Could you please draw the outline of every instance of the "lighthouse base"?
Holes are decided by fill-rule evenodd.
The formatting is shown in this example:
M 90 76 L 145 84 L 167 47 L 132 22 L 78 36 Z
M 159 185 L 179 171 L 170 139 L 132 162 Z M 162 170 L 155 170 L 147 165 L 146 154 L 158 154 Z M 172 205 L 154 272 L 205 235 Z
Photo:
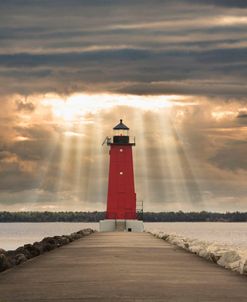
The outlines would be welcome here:
M 144 230 L 144 226 L 143 221 L 137 220 L 118 220 L 108 219 L 106 220 L 102 220 L 99 222 L 99 226 L 100 232 L 143 232 Z

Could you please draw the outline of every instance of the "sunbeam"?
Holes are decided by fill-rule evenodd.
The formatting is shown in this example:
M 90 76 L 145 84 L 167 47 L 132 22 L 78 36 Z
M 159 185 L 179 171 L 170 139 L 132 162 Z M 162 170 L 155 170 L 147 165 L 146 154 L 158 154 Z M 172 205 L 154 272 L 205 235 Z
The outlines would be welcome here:
M 194 174 L 195 174 L 193 167 L 196 163 L 195 161 L 193 162 L 190 160 L 192 156 L 186 151 L 186 147 L 184 146 L 183 145 L 183 141 L 180 136 L 173 123 L 171 119 L 170 122 L 172 132 L 177 144 L 178 155 L 179 159 L 179 164 L 180 164 L 183 171 L 183 175 L 185 176 L 185 184 L 189 193 L 190 197 L 191 202 L 192 201 L 193 205 L 197 207 L 203 208 L 203 199 L 200 187 Z
M 51 142 L 50 151 L 46 157 L 43 161 L 42 166 L 40 169 L 41 173 L 40 176 L 40 180 L 39 187 L 34 197 L 33 196 L 33 201 L 34 205 L 38 205 L 38 203 L 42 201 L 43 195 L 44 193 L 45 195 L 46 189 L 51 190 L 51 186 L 49 175 L 51 171 L 54 167 L 52 164 L 55 156 L 56 156 L 56 150 L 58 149 L 58 145 L 59 141 L 58 136 Z M 55 185 L 53 184 L 51 185 L 53 186 Z
M 145 127 L 144 124 L 145 123 L 144 119 L 143 112 L 137 112 L 135 111 L 133 116 L 131 120 L 133 123 L 132 127 L 136 141 L 136 146 L 133 151 L 133 153 L 136 159 L 135 162 L 135 173 L 137 180 L 136 191 L 141 193 L 137 197 L 138 204 L 142 200 L 145 207 L 145 200 L 149 200 L 148 199 L 150 195 L 148 177 L 148 173 L 147 150 L 147 138 L 144 132 Z
M 152 195 L 151 199 L 155 201 L 161 208 L 166 207 L 169 200 L 170 190 L 170 185 L 167 186 L 167 181 L 169 181 L 170 175 L 169 167 L 166 164 L 166 153 L 162 146 L 164 141 L 165 137 L 162 136 L 160 126 L 158 122 L 158 116 L 161 114 L 158 112 L 149 112 L 144 115 L 145 117 L 145 124 L 144 131 L 147 135 L 145 140 L 144 147 L 147 151 L 147 162 L 149 174 L 148 182 L 152 188 Z
M 83 203 L 87 204 L 90 200 L 90 194 L 95 186 L 95 182 L 93 181 L 92 172 L 92 166 L 94 162 L 93 151 L 95 143 L 93 139 L 95 134 L 95 127 L 94 123 L 89 123 L 85 125 L 84 131 L 85 135 L 83 139 L 82 158 L 83 161 L 82 166 L 82 171 L 80 179 L 80 183 L 77 184 L 81 187 L 79 187 L 78 190 L 80 193 L 80 198 Z
M 168 111 L 166 116 L 160 114 L 158 117 L 158 128 L 160 129 L 161 145 L 162 145 L 161 152 L 165 152 L 166 156 L 167 164 L 168 169 L 170 173 L 170 179 L 175 201 L 172 206 L 174 208 L 178 210 L 182 208 L 187 209 L 192 207 L 192 202 L 187 188 L 185 182 L 185 176 L 182 169 L 179 159 L 178 149 L 176 140 L 172 131 L 172 127 L 170 123 L 170 116 Z
M 101 205 L 104 204 L 106 196 L 107 171 L 106 168 L 106 162 L 101 142 L 103 142 L 105 136 L 103 124 L 104 124 L 101 114 L 97 114 L 96 116 L 95 123 L 95 139 L 96 143 L 95 150 L 95 168 L 97 169 L 95 174 L 96 176 L 97 199 L 96 203 L 96 207 L 99 209 L 103 209 L 105 208 Z
M 80 199 L 81 193 L 82 188 L 80 187 L 82 186 L 81 181 L 83 170 L 83 162 L 82 162 L 84 150 L 85 127 L 85 123 L 81 122 L 78 126 L 77 131 L 78 134 L 76 138 L 75 162 L 75 169 L 73 177 L 73 188 L 76 199 L 75 205 L 77 209 L 80 209 L 82 202 Z
M 143 96 L 104 94 L 98 95 L 77 94 L 62 100 L 50 95 L 41 101 L 44 105 L 50 107 L 54 116 L 65 128 L 62 145 L 61 162 L 57 179 L 56 189 L 58 196 L 71 189 L 69 185 L 72 179 L 71 206 L 80 210 L 82 204 L 87 204 L 95 208 L 102 208 L 102 202 L 104 203 L 106 192 L 107 166 L 108 158 L 101 148 L 100 143 L 109 132 L 106 128 L 102 115 L 108 115 L 109 120 L 107 124 L 112 120 L 112 126 L 120 118 L 126 118 L 131 124 L 132 133 L 137 139 L 137 148 L 134 152 L 137 156 L 135 164 L 138 167 L 135 172 L 137 180 L 136 185 L 138 193 L 137 199 L 153 200 L 157 204 L 159 209 L 178 209 L 191 207 L 195 202 L 200 203 L 200 191 L 197 185 L 189 163 L 171 119 L 171 107 L 194 105 L 194 102 L 181 102 L 181 98 L 176 96 Z M 71 178 L 65 175 L 71 173 Z M 193 185 L 194 196 L 191 190 Z M 193 177 L 189 181 L 187 177 Z M 89 120 L 85 116 L 90 116 Z
M 130 136 L 135 136 L 137 145 L 133 148 L 135 171 L 137 200 L 144 200 L 145 210 L 201 210 L 209 208 L 208 203 L 209 198 L 213 202 L 216 186 L 206 178 L 212 173 L 221 175 L 217 167 L 211 166 L 206 157 L 202 157 L 197 146 L 192 140 L 200 137 L 196 131 L 191 135 L 191 129 L 187 120 L 193 113 L 195 118 L 201 114 L 201 118 L 210 118 L 219 125 L 216 132 L 212 129 L 209 135 L 214 136 L 227 127 L 223 124 L 230 115 L 223 115 L 219 120 L 213 113 L 220 109 L 212 108 L 204 114 L 198 111 L 200 107 L 194 98 L 171 96 L 143 96 L 112 94 L 82 94 L 60 97 L 55 95 L 37 96 L 37 108 L 40 110 L 29 115 L 25 112 L 19 115 L 19 126 L 22 130 L 14 135 L 15 142 L 21 147 L 35 144 L 37 138 L 30 135 L 41 136 L 40 143 L 37 147 L 42 149 L 41 159 L 36 165 L 31 152 L 31 160 L 21 163 L 26 171 L 40 167 L 34 181 L 39 185 L 29 191 L 27 201 L 34 209 L 38 208 L 46 210 L 65 209 L 68 201 L 70 210 L 103 210 L 106 200 L 109 157 L 107 146 L 102 148 L 101 144 L 105 137 L 112 134 L 112 128 L 121 117 L 130 127 Z M 243 105 L 240 114 L 239 107 L 221 108 L 222 112 L 231 112 L 231 118 L 233 123 L 233 117 L 243 116 Z M 245 127 L 241 125 L 241 133 L 234 129 L 225 132 L 224 139 L 231 140 L 232 135 L 238 135 L 240 141 Z M 215 145 L 222 146 L 221 142 L 214 141 L 204 146 L 209 150 L 202 150 L 209 153 Z M 32 124 L 34 129 L 27 131 L 28 122 Z M 44 126 L 40 129 L 39 122 L 43 121 Z M 239 119 L 239 124 L 243 123 L 243 118 Z M 208 175 L 203 172 L 208 168 Z M 187 128 L 182 126 L 187 122 Z M 223 176 L 221 180 L 228 181 Z M 45 147 L 41 142 L 42 138 Z
M 71 171 L 73 168 L 71 164 L 70 159 L 71 153 L 73 149 L 73 137 L 74 136 L 65 134 L 68 132 L 70 133 L 72 129 L 72 125 L 71 125 L 67 128 L 66 128 L 64 133 L 63 134 L 61 144 L 61 150 L 59 162 L 59 165 L 57 173 L 57 179 L 55 187 L 56 197 L 56 202 L 59 202 L 68 195 L 67 191 L 70 191 L 70 179 Z M 72 199 L 73 195 L 69 198 Z

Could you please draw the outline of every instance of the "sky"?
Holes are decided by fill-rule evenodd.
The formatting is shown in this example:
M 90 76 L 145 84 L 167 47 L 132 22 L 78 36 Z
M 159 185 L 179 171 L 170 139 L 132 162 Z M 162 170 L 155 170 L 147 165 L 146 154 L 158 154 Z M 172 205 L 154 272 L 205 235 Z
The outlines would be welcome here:
M 48 0 L 0 0 L 0 197 L 0 211 L 64 211 L 73 210 L 84 211 L 105 210 L 106 206 L 109 154 L 108 146 L 101 146 L 105 137 L 113 135 L 112 129 L 122 118 L 130 130 L 130 135 L 135 136 L 134 161 L 137 201 L 144 200 L 144 211 L 247 211 L 247 7 L 247 2 L 243 0 L 161 0 Z

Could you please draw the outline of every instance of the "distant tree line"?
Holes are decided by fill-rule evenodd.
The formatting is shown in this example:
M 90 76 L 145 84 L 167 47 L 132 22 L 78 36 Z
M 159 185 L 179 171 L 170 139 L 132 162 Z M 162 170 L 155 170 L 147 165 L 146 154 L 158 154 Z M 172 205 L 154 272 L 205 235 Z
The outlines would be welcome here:
M 105 218 L 105 212 L 47 212 L 9 212 L 5 211 L 0 213 L 0 222 L 97 222 Z M 143 220 L 146 222 L 247 222 L 247 212 L 228 212 L 224 213 L 208 212 L 204 211 L 200 212 L 184 212 L 180 211 L 178 212 L 147 212 L 143 213 Z
M 160 213 L 152 212 L 148 212 L 144 213 L 144 221 L 149 222 L 247 222 L 247 212 L 228 212 L 224 213 L 212 212 L 200 211 L 202 212 L 184 212 L 181 211 L 177 212 L 158 212 Z

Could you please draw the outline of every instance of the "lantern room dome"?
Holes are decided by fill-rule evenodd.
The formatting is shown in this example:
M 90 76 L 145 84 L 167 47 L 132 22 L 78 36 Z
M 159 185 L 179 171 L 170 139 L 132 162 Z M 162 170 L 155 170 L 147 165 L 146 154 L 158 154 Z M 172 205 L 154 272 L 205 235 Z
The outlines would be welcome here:
M 116 125 L 113 129 L 114 130 L 129 130 L 129 129 L 124 123 L 123 125 L 123 121 L 124 120 L 120 119 L 120 123 Z

